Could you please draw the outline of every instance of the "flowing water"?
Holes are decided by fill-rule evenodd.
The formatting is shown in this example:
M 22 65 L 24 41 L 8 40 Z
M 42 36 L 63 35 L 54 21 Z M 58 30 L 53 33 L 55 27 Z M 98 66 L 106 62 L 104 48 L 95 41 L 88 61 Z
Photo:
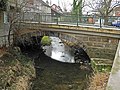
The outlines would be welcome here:
M 92 71 L 90 67 L 91 66 L 85 66 L 75 63 L 74 64 L 73 50 L 67 46 L 64 45 L 60 39 L 55 37 L 51 37 L 52 41 L 52 42 L 51 46 L 46 46 L 42 47 L 42 48 L 46 50 L 45 54 L 41 48 L 38 48 L 41 46 L 38 46 L 36 47 L 33 45 L 35 48 L 33 49 L 28 48 L 29 51 L 28 54 L 31 58 L 34 58 L 35 65 L 36 71 L 36 77 L 33 82 L 32 89 L 33 90 L 86 90 L 86 89 L 88 85 L 88 78 Z
M 46 46 L 42 47 L 47 50 L 46 51 L 45 54 L 56 60 L 63 62 L 65 62 L 74 63 L 74 59 L 73 50 L 67 46 L 63 44 L 61 40 L 57 37 L 50 37 L 52 41 L 51 46 Z

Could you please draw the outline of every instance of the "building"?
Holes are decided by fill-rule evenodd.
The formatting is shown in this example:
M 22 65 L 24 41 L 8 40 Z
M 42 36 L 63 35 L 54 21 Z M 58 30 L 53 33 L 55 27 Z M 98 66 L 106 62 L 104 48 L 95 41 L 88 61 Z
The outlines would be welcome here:
M 114 7 L 113 14 L 115 16 L 120 16 L 120 6 L 115 8 Z
M 23 10 L 25 13 L 24 17 L 25 19 L 39 22 L 42 21 L 48 21 L 48 23 L 51 19 L 51 8 L 48 4 L 41 0 L 28 0 L 28 2 L 26 6 L 26 7 L 23 8 Z
M 43 13 L 51 13 L 50 6 L 43 1 L 41 0 L 27 0 L 27 4 L 25 8 L 24 6 L 24 11 L 26 12 L 30 12 Z
M 6 0 L 1 0 L 0 3 L 0 36 L 2 36 L 6 34 L 6 31 L 5 26 L 8 22 L 7 11 L 6 13 L 7 9 L 7 2 L 4 1 Z
M 8 1 L 6 0 L 0 0 L 0 45 L 6 45 L 7 41 L 8 40 L 6 35 L 8 35 L 9 29 L 9 24 L 10 26 L 8 19 L 9 21 L 8 17 L 9 19 L 8 15 L 8 11 L 10 11 L 10 6 L 15 4 L 11 3 L 11 4 L 7 2 L 13 2 L 9 0 Z
M 54 22 L 56 22 L 60 21 L 60 16 L 63 15 L 63 12 L 60 6 L 58 6 L 55 4 L 54 3 L 51 7 L 51 15 L 53 23 Z
M 55 4 L 54 3 L 51 7 L 51 12 L 52 16 L 59 16 L 63 14 L 63 12 L 60 6 L 58 6 Z

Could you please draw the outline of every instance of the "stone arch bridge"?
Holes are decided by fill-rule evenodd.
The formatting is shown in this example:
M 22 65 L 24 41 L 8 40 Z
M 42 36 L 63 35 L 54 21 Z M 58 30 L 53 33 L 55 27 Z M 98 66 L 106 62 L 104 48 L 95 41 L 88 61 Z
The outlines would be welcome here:
M 78 42 L 80 42 L 80 44 L 85 46 L 87 48 L 87 52 L 91 59 L 92 58 L 102 58 L 107 59 L 114 60 L 114 58 L 117 48 L 120 37 L 120 30 L 118 29 L 112 28 L 108 28 L 90 27 L 77 26 L 63 25 L 50 24 L 32 23 L 25 23 L 25 22 L 21 24 L 21 28 L 14 33 L 15 37 L 15 42 L 23 42 L 24 40 L 28 40 L 29 42 L 29 38 L 33 36 L 41 36 L 45 35 L 52 36 L 56 36 L 62 39 L 63 40 L 73 43 Z

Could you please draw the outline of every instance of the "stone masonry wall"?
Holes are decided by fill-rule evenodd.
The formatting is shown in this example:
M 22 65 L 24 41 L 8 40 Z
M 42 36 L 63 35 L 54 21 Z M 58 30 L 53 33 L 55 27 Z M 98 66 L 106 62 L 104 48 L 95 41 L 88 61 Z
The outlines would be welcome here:
M 105 37 L 99 36 L 82 35 L 73 35 L 72 33 L 72 35 L 64 33 L 63 35 L 63 32 L 60 36 L 60 38 L 65 39 L 71 42 L 75 42 L 83 45 L 86 47 L 88 55 L 91 57 L 89 58 L 100 58 L 109 59 L 113 60 L 115 55 L 118 44 L 118 41 L 120 41 L 116 38 Z

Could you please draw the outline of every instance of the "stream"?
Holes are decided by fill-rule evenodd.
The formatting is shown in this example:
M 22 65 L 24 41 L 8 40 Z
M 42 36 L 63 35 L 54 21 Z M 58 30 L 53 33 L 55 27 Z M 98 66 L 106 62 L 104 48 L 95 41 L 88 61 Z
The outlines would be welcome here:
M 55 37 L 50 37 L 52 41 L 51 46 L 45 46 L 42 48 L 46 50 L 45 54 L 48 56 L 49 56 L 54 59 L 62 62 L 74 63 L 74 59 L 73 50 L 69 47 L 63 44 L 61 40 L 59 38 Z
M 38 55 L 34 62 L 35 62 L 36 74 L 36 78 L 33 82 L 32 90 L 86 90 L 86 89 L 88 85 L 88 78 L 92 71 L 90 68 L 90 66 L 84 66 L 77 63 L 74 63 L 73 54 L 73 50 L 67 46 L 64 45 L 60 39 L 55 37 L 51 37 L 52 41 L 52 42 L 51 46 L 44 46 L 43 49 L 47 51 L 45 53 L 41 53 L 41 50 L 35 51 L 37 56 Z

